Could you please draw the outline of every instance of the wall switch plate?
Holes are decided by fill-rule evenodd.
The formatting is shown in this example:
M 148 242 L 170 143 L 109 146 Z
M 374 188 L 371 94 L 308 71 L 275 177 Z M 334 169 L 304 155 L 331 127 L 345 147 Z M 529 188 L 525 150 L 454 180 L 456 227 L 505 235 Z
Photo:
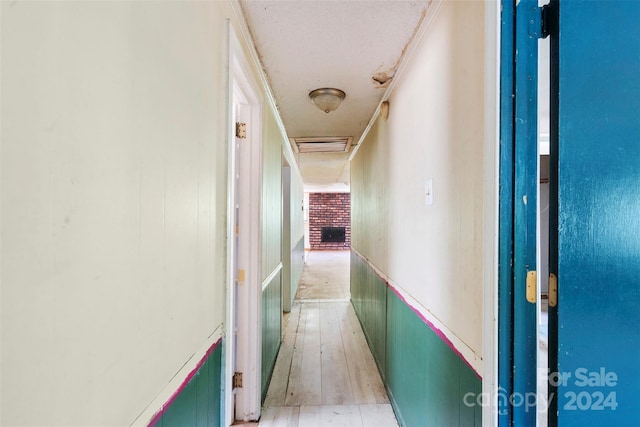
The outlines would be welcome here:
M 428 206 L 433 205 L 433 181 L 434 180 L 430 179 L 426 181 L 425 188 L 425 205 Z

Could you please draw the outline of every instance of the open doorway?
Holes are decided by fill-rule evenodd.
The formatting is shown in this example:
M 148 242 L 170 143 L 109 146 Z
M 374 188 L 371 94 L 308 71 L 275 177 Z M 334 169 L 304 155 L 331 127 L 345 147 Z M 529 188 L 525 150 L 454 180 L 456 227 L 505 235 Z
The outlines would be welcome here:
M 325 300 L 350 300 L 350 236 L 351 232 L 350 215 L 350 193 L 345 192 L 305 193 L 305 214 L 306 260 L 304 269 L 295 299 L 304 300 L 320 299 Z
M 538 426 L 543 427 L 548 425 L 548 381 L 549 377 L 548 360 L 548 333 L 549 285 L 549 220 L 550 136 L 550 40 L 548 36 L 538 40 L 538 153 L 539 157 L 538 168 L 537 220 L 538 224 L 537 245 L 538 296 L 537 301 L 537 334 L 538 338 L 537 357 L 537 419 Z M 540 6 L 547 4 L 548 0 L 540 1 Z

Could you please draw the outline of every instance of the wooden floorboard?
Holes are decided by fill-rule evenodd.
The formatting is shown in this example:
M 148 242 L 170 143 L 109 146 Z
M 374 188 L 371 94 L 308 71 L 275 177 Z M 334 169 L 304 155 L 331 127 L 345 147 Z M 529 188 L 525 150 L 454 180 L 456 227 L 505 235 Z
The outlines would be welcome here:
M 322 404 L 321 383 L 321 365 L 319 313 L 318 303 L 310 303 L 301 308 L 300 321 L 296 337 L 291 366 L 291 370 L 285 403 L 287 406 L 318 405 Z
M 264 427 L 299 427 L 299 419 L 300 407 L 294 406 L 287 407 L 281 406 L 276 406 L 272 407 L 268 407 L 263 410 L 259 426 Z
M 382 427 L 397 426 L 397 420 L 390 404 L 370 404 L 366 405 L 359 405 L 363 427 Z
M 359 321 L 351 304 L 350 303 L 347 312 L 347 316 L 349 320 L 347 324 L 352 328 L 353 338 L 359 350 L 359 353 L 362 357 L 362 368 L 358 370 L 357 365 L 355 368 L 359 374 L 365 376 L 368 382 L 368 387 L 370 387 L 371 397 L 373 401 L 364 401 L 361 403 L 376 403 L 380 404 L 389 403 L 389 399 L 383 382 L 376 363 L 367 342 Z
M 339 304 L 324 303 L 320 304 L 321 350 L 322 392 L 322 404 L 327 405 L 341 405 L 357 403 L 354 397 L 347 366 L 347 359 L 337 318 L 339 314 Z
M 381 426 L 388 427 L 397 425 L 387 394 L 355 313 L 349 302 L 298 302 L 293 306 L 285 324 L 282 346 L 276 362 L 274 373 L 264 405 L 260 426 L 272 427 L 355 426 L 370 427 Z
M 369 352 L 368 346 L 363 349 L 362 344 L 363 338 L 362 331 L 349 302 L 338 307 L 340 333 L 347 357 L 346 364 L 351 385 L 356 403 L 389 403 L 385 389 L 372 357 L 366 357 Z
M 339 427 L 363 427 L 361 419 L 360 412 L 358 405 L 322 405 L 324 406 L 306 407 L 301 407 L 300 411 L 299 426 L 312 427 L 322 427 L 326 426 Z
M 306 310 L 300 310 L 298 329 L 294 339 L 289 372 L 288 385 L 285 394 L 285 405 L 292 406 L 300 406 L 300 396 L 302 392 L 300 384 L 304 381 L 302 367 L 302 360 L 304 340 L 304 336 L 307 314 Z M 269 399 L 272 390 L 269 390 L 265 401 Z
M 285 315 L 283 341 L 277 358 L 268 392 L 264 403 L 264 407 L 285 406 L 287 389 L 288 387 L 294 349 L 296 339 L 300 320 L 300 304 L 296 304 L 292 308 L 291 312 Z
M 309 288 L 306 295 L 321 297 L 325 300 L 315 299 L 295 300 L 292 310 L 283 320 L 283 340 L 262 412 L 259 427 L 322 427 L 326 426 L 363 427 L 393 427 L 398 425 L 376 365 L 368 346 L 357 317 L 350 302 Z M 326 255 L 328 259 L 323 259 L 323 254 L 314 254 L 321 268 L 328 268 L 338 256 L 349 257 L 347 252 L 343 255 L 334 253 Z M 313 263 L 307 263 L 304 274 L 308 274 L 306 283 L 313 284 L 309 277 L 316 277 L 322 286 L 323 272 L 313 268 Z

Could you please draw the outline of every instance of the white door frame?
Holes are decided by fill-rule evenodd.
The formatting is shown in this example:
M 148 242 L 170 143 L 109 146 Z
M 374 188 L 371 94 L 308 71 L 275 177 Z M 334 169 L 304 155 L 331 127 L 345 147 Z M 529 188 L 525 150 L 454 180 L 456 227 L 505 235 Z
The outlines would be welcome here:
M 229 107 L 227 223 L 227 302 L 225 368 L 225 425 L 231 425 L 236 420 L 247 421 L 259 419 L 261 406 L 261 209 L 262 177 L 262 107 L 263 101 L 237 35 L 229 22 Z M 246 137 L 237 144 L 235 121 L 246 123 Z M 235 371 L 243 374 L 243 387 L 233 389 L 232 382 Z M 239 227 L 236 240 L 236 223 Z
M 484 176 L 485 188 L 483 196 L 484 204 L 483 212 L 484 216 L 483 232 L 486 237 L 483 249 L 483 346 L 482 395 L 489 396 L 482 408 L 482 426 L 498 426 L 497 406 L 498 386 L 498 283 L 499 177 L 499 163 L 500 143 L 499 139 L 500 115 L 500 49 L 501 1 L 493 0 L 485 3 L 485 34 L 484 38 L 485 52 L 485 106 L 484 161 Z
M 282 282 L 281 300 L 282 311 L 287 312 L 291 312 L 292 300 L 291 265 L 291 172 L 291 168 L 283 152 L 282 161 L 282 253 L 281 257 L 283 266 L 282 271 Z M 281 323 L 281 332 L 285 331 Z

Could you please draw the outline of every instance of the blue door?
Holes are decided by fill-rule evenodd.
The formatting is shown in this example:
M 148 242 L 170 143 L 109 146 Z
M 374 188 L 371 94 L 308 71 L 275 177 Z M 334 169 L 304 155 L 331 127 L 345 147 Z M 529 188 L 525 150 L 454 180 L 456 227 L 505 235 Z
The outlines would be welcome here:
M 551 200 L 556 196 L 550 239 L 550 270 L 557 285 L 557 300 L 550 294 L 550 388 L 555 405 L 549 413 L 550 426 L 640 426 L 640 1 L 560 0 L 554 4 L 557 20 L 556 32 L 552 34 L 552 106 L 558 107 L 552 112 L 551 159 L 556 173 L 551 176 Z
M 514 426 L 535 426 L 536 420 L 537 386 L 536 381 L 538 340 L 537 329 L 537 227 L 538 155 L 538 40 L 541 36 L 540 13 L 537 0 L 522 0 L 516 3 L 515 71 L 514 176 L 514 253 L 513 266 L 514 288 L 514 306 L 513 323 L 514 327 L 513 352 L 514 371 L 513 376 L 513 392 L 510 398 Z
M 518 2 L 502 2 L 501 43 L 501 120 L 500 143 L 500 179 L 499 330 L 499 371 L 497 399 L 500 426 L 536 426 L 536 402 L 537 332 L 536 312 L 537 302 L 536 273 L 537 251 L 536 247 L 537 193 L 538 182 L 537 105 L 538 40 L 541 35 L 541 17 L 537 0 L 522 0 Z

